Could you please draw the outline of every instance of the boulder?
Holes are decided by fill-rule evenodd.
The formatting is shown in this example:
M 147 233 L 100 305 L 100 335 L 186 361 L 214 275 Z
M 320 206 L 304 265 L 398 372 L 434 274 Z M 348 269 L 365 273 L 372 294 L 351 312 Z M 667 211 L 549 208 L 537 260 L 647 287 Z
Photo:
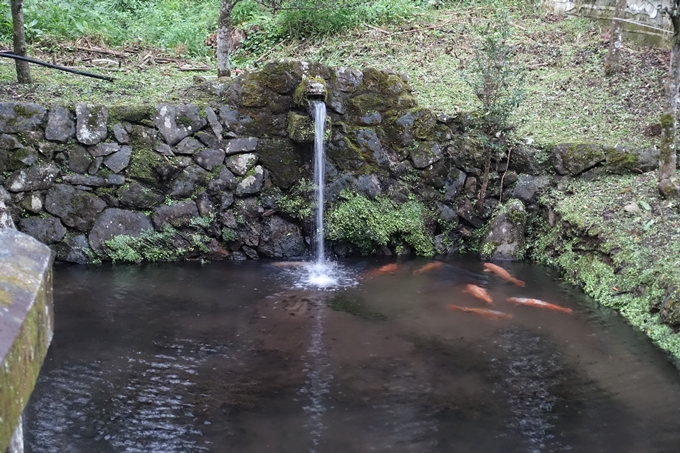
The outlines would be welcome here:
M 305 165 L 310 165 L 311 161 L 311 157 L 305 157 L 304 151 L 290 140 L 282 138 L 272 138 L 268 139 L 262 139 L 257 142 L 257 153 L 260 163 L 266 167 L 270 173 L 273 183 L 283 189 L 288 189 L 294 183 L 302 178 L 308 173 L 305 169 Z
M 265 221 L 260 238 L 260 245 L 256 248 L 261 256 L 277 259 L 298 257 L 302 256 L 306 253 L 307 249 L 305 242 L 299 227 L 285 220 L 278 216 L 273 215 Z
M 41 218 L 35 217 L 21 219 L 19 223 L 19 230 L 33 237 L 43 243 L 47 245 L 53 244 L 61 241 L 67 233 L 67 229 L 64 227 L 59 219 L 54 217 Z
M 89 239 L 90 247 L 100 255 L 106 254 L 106 249 L 104 242 L 116 236 L 125 235 L 133 237 L 137 237 L 144 231 L 154 229 L 147 216 L 140 212 L 114 208 L 106 208 L 96 220 L 89 234 Z
M 369 175 L 363 175 L 358 177 L 356 181 L 356 187 L 358 191 L 364 194 L 371 199 L 375 199 L 382 191 L 380 182 L 377 176 L 373 174 Z
M 204 149 L 199 151 L 193 155 L 193 160 L 207 171 L 211 171 L 217 167 L 223 164 L 225 159 L 225 152 L 220 149 Z
M 237 179 L 230 170 L 225 167 L 223 167 L 218 176 L 208 182 L 208 191 L 213 194 L 221 192 L 225 190 L 234 190 L 238 183 Z
M 64 184 L 56 184 L 47 193 L 45 203 L 45 209 L 50 213 L 59 217 L 65 225 L 83 232 L 89 231 L 93 224 L 97 216 L 107 205 L 102 199 L 88 192 L 76 189 L 70 185 Z
M 106 185 L 106 179 L 100 176 L 92 175 L 67 174 L 62 177 L 62 182 L 73 185 L 78 185 L 94 187 L 102 187 Z
M 650 171 L 658 168 L 659 156 L 659 149 L 640 149 L 628 147 L 618 146 L 616 147 L 606 148 L 605 152 L 606 156 L 606 171 L 615 174 L 642 173 Z
M 193 105 L 176 106 L 161 104 L 156 107 L 156 114 L 155 123 L 158 129 L 164 138 L 166 143 L 173 146 L 180 142 L 184 138 L 200 130 L 207 124 L 207 120 L 201 116 L 198 106 Z
M 214 149 L 219 149 L 222 147 L 221 138 L 222 137 L 218 138 L 212 131 L 205 130 L 201 130 L 196 135 L 197 139 L 206 147 Z
M 96 106 L 84 104 L 76 104 L 76 137 L 80 143 L 88 145 L 95 145 L 105 139 L 108 131 L 107 129 L 109 113 L 107 107 L 103 106 Z
M 128 145 L 124 145 L 116 152 L 109 157 L 103 162 L 105 166 L 115 173 L 118 173 L 125 169 L 129 165 L 132 152 L 132 150 Z
M 39 159 L 38 152 L 32 147 L 28 146 L 9 151 L 7 157 L 7 168 L 10 172 L 22 168 L 29 167 L 37 163 Z
M 592 144 L 580 144 L 566 143 L 554 146 L 551 152 L 553 166 L 556 172 L 561 175 L 565 175 L 569 174 L 575 176 L 583 172 L 592 168 L 600 163 L 605 161 L 606 157 L 603 146 Z
M 35 165 L 27 169 L 18 170 L 8 177 L 4 184 L 7 189 L 12 192 L 22 192 L 48 189 L 52 186 L 54 181 L 60 174 L 59 168 L 53 163 L 49 163 L 44 165 Z
M 37 214 L 41 214 L 44 203 L 40 192 L 33 192 L 27 194 L 20 203 L 20 207 L 25 210 L 32 213 Z
M 60 243 L 53 246 L 57 256 L 60 260 L 80 264 L 86 264 L 90 261 L 90 257 L 93 253 L 89 245 L 87 237 L 84 235 L 75 235 L 73 236 L 66 236 L 63 242 Z
M 409 154 L 413 163 L 414 167 L 421 169 L 425 168 L 438 161 L 442 158 L 442 152 L 438 143 L 434 142 L 424 142 L 426 143 L 421 143 L 416 147 L 411 150 Z
M 101 143 L 96 146 L 89 149 L 89 153 L 94 157 L 102 157 L 107 156 L 116 152 L 120 150 L 121 146 L 117 143 Z
M 477 216 L 475 207 L 474 209 L 469 199 L 465 199 L 463 203 L 456 209 L 455 213 L 458 215 L 459 219 L 466 223 L 466 224 L 475 228 L 481 228 L 483 224 L 482 220 Z
M 128 130 L 120 123 L 116 123 L 113 128 L 113 134 L 115 139 L 117 143 L 122 144 L 130 144 L 130 138 Z
M 445 181 L 444 191 L 444 201 L 453 201 L 459 194 L 464 186 L 467 175 L 462 171 L 456 168 L 453 168 L 448 175 Z
M 372 156 L 379 166 L 388 169 L 390 164 L 389 157 L 375 131 L 371 129 L 361 129 L 356 132 L 356 141 L 359 147 L 363 152 L 365 156 Z
M 533 204 L 536 200 L 537 196 L 542 190 L 550 185 L 552 179 L 548 176 L 541 176 L 521 175 L 512 193 L 512 197 L 520 200 L 526 204 Z
M 177 144 L 174 148 L 173 153 L 181 155 L 192 155 L 200 149 L 204 148 L 204 145 L 193 137 L 186 137 Z
M 510 199 L 502 208 L 499 214 L 491 220 L 487 227 L 483 238 L 480 244 L 480 258 L 484 260 L 520 260 L 524 258 L 525 254 L 525 237 L 526 215 L 524 204 L 519 199 Z
M 69 169 L 71 172 L 83 174 L 87 172 L 91 165 L 93 160 L 89 152 L 83 147 L 79 145 L 73 145 L 67 150 Z
M 204 111 L 206 115 L 206 118 L 211 129 L 218 142 L 221 142 L 222 140 L 223 127 L 219 121 L 217 115 L 214 110 L 210 107 L 205 107 Z M 212 147 L 217 148 L 217 145 Z
M 171 194 L 173 197 L 180 198 L 191 196 L 196 191 L 198 186 L 204 186 L 207 184 L 210 174 L 202 168 L 194 164 L 191 164 L 184 169 L 174 182 L 171 190 Z
M 75 122 L 69 110 L 61 106 L 53 106 L 49 112 L 47 124 L 45 131 L 45 137 L 47 140 L 65 143 L 76 135 Z
M 34 130 L 42 123 L 45 118 L 47 111 L 43 106 L 37 104 L 31 103 L 0 102 L 0 134 L 11 133 Z
M 150 209 L 161 204 L 165 198 L 161 192 L 151 187 L 146 186 L 138 182 L 134 182 L 120 188 L 117 193 L 119 201 L 125 206 L 130 208 L 139 210 Z
M 153 219 L 153 223 L 157 230 L 161 230 L 167 226 L 170 225 L 177 228 L 190 226 L 192 219 L 198 217 L 198 210 L 195 202 L 191 200 L 188 200 L 183 202 L 179 202 L 169 205 L 164 205 L 159 207 L 154 210 Z
M 0 199 L 0 229 L 15 229 L 15 225 L 10 211 L 4 201 Z
M 248 175 L 239 182 L 235 190 L 235 196 L 241 197 L 249 195 L 253 195 L 259 192 L 262 188 L 264 180 L 264 169 L 259 165 L 254 168 L 251 174 Z
M 254 166 L 258 160 L 258 155 L 251 153 L 245 153 L 232 156 L 226 158 L 225 164 L 229 169 L 233 173 L 240 176 L 246 175 Z
M 247 138 L 239 138 L 233 139 L 228 141 L 225 150 L 227 155 L 255 151 L 257 148 L 259 139 L 255 137 L 251 137 Z

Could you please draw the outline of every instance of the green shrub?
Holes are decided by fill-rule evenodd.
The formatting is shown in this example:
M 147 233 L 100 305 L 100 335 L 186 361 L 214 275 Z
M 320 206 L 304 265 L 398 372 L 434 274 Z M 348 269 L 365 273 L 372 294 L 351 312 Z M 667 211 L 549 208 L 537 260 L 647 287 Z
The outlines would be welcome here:
M 426 230 L 425 221 L 425 208 L 421 203 L 412 200 L 400 205 L 383 196 L 379 196 L 374 200 L 370 200 L 363 196 L 344 190 L 340 198 L 340 202 L 332 208 L 326 217 L 326 237 L 330 240 L 347 242 L 355 246 L 365 255 L 371 254 L 379 246 L 388 245 L 399 246 L 403 241 L 412 246 L 418 255 L 429 256 L 433 254 L 433 242 Z

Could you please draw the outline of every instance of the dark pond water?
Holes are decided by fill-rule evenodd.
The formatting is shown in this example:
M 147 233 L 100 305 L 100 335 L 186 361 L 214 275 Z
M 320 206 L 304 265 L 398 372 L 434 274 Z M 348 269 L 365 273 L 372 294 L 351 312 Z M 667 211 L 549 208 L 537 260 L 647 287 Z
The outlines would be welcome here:
M 395 273 L 366 278 L 366 273 L 388 263 L 378 260 L 341 263 L 358 284 L 328 292 L 299 287 L 299 270 L 278 268 L 263 262 L 82 267 L 57 265 L 55 275 L 56 333 L 37 387 L 26 413 L 24 429 L 27 452 L 471 452 L 680 452 L 680 375 L 662 354 L 610 312 L 599 309 L 575 291 L 558 283 L 546 269 L 526 264 L 503 265 L 527 284 L 523 289 L 484 272 L 480 261 L 462 257 L 439 270 L 416 275 L 412 272 L 427 262 L 404 262 Z M 510 319 L 492 319 L 446 308 L 448 304 L 484 309 L 485 303 L 462 291 L 469 282 L 485 287 L 494 300 L 493 308 L 514 316 Z M 512 296 L 537 298 L 574 309 L 572 314 L 510 304 L 505 299 Z

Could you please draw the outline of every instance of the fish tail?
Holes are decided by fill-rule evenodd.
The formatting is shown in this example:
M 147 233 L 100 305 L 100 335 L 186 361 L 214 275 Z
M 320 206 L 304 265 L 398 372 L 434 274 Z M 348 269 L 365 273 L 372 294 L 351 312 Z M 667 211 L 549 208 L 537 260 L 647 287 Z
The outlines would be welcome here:
M 511 282 L 520 287 L 525 287 L 525 282 L 515 278 L 514 277 L 511 281 Z
M 451 304 L 447 305 L 447 308 L 451 310 L 464 311 L 462 307 L 457 306 L 457 305 L 456 305 Z

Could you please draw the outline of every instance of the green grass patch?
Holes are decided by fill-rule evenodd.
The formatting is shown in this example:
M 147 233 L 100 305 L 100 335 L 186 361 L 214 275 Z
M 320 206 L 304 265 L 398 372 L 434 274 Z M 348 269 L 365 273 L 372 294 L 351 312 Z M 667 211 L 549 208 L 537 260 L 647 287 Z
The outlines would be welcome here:
M 680 252 L 680 216 L 675 202 L 661 199 L 657 194 L 655 172 L 642 175 L 620 176 L 604 176 L 594 181 L 573 180 L 559 191 L 555 189 L 543 195 L 541 201 L 551 207 L 561 220 L 553 226 L 542 224 L 537 227 L 528 243 L 533 243 L 532 256 L 542 262 L 561 268 L 569 281 L 580 286 L 601 305 L 618 310 L 634 326 L 642 330 L 663 349 L 680 359 L 680 335 L 666 324 L 657 310 L 677 298 L 676 289 L 680 287 L 680 272 L 678 268 Z M 669 306 L 667 313 L 671 318 L 679 316 L 678 307 Z

